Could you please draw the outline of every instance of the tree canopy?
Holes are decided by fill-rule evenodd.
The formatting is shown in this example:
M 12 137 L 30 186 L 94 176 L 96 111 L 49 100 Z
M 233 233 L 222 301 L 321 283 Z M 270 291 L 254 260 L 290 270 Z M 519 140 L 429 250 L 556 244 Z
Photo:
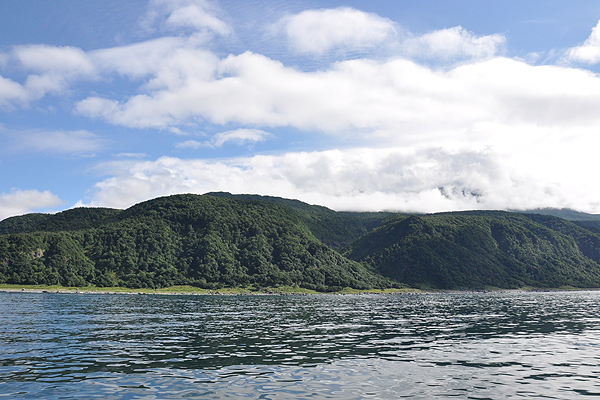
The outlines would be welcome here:
M 600 231 L 593 226 L 571 222 L 556 216 L 493 211 L 458 212 L 423 215 L 339 212 L 294 200 L 252 195 L 232 195 L 228 193 L 212 193 L 207 195 L 177 195 L 153 199 L 123 210 L 100 208 L 78 208 L 55 214 L 30 214 L 0 221 L 0 283 L 27 284 L 58 284 L 66 286 L 123 286 L 133 288 L 158 288 L 176 285 L 192 285 L 205 288 L 295 286 L 322 291 L 336 290 L 346 287 L 361 289 L 411 286 L 426 289 L 461 289 L 537 287 L 600 287 Z
M 268 287 L 288 285 L 324 291 L 349 287 L 361 289 L 394 286 L 392 281 L 370 271 L 362 264 L 349 260 L 317 240 L 292 209 L 262 201 L 252 201 L 193 195 L 177 195 L 144 202 L 122 211 L 102 209 L 75 209 L 44 218 L 26 216 L 21 218 L 34 221 L 25 225 L 14 219 L 9 222 L 11 227 L 20 226 L 23 232 L 0 235 L 0 283 L 31 284 L 59 284 L 67 286 L 123 286 L 135 288 L 149 287 L 156 288 L 187 284 L 207 288 L 230 286 L 249 286 Z

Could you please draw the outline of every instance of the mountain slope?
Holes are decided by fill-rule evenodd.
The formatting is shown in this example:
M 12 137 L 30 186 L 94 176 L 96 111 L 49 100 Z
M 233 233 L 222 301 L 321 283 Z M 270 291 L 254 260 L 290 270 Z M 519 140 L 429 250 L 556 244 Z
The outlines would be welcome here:
M 520 212 L 526 214 L 534 214 L 552 216 L 564 219 L 570 221 L 600 221 L 600 214 L 593 214 L 581 212 L 566 208 L 559 209 L 555 208 L 540 208 Z
M 337 212 L 322 206 L 312 205 L 296 200 L 282 198 L 278 197 L 242 194 L 236 195 L 225 192 L 213 192 L 205 194 L 214 197 L 261 201 L 280 205 L 293 209 L 301 220 L 320 241 L 332 248 L 339 251 L 354 241 L 365 235 L 395 213 L 385 212 Z
M 36 213 L 13 217 L 0 221 L 0 235 L 5 234 L 29 233 L 39 231 L 55 232 L 62 231 L 71 231 L 85 229 L 94 228 L 113 221 L 117 215 L 121 213 L 121 210 L 106 208 L 86 208 L 82 207 L 68 210 L 54 214 L 42 214 Z
M 552 216 L 561 218 L 575 223 L 575 224 L 585 228 L 590 229 L 596 233 L 600 233 L 600 214 L 593 214 L 585 213 L 563 208 L 563 209 L 544 208 L 522 212 L 526 214 L 535 214 Z
M 91 215 L 85 215 L 86 209 L 79 209 L 78 214 L 61 222 L 64 227 L 83 227 L 59 232 L 51 230 L 40 232 L 0 235 L 0 283 L 33 284 L 60 284 L 70 286 L 84 286 L 91 283 L 99 286 L 160 287 L 187 284 L 210 288 L 214 287 L 251 285 L 260 286 L 295 285 L 311 289 L 322 290 L 345 287 L 364 288 L 391 286 L 391 282 L 371 272 L 360 264 L 349 260 L 319 242 L 291 209 L 260 201 L 249 201 L 192 195 L 177 195 L 143 202 L 123 211 L 100 212 L 105 218 L 99 218 L 98 227 L 90 228 L 87 223 L 98 215 L 98 210 L 91 210 Z
M 187 284 L 208 288 L 228 286 L 264 286 L 292 285 L 319 290 L 330 290 L 347 286 L 361 289 L 407 285 L 422 288 L 456 289 L 539 287 L 600 287 L 600 233 L 589 227 L 548 215 L 479 211 L 416 215 L 380 213 L 343 213 L 293 200 L 264 196 L 213 193 L 206 195 L 179 195 L 160 198 L 138 204 L 126 210 L 79 208 L 52 215 L 32 214 L 0 221 L 0 283 L 84 285 L 143 287 L 160 287 Z M 342 256 L 323 243 L 347 249 Z
M 47 219 L 52 217 L 52 214 L 33 213 L 25 215 L 10 217 L 0 221 L 0 235 L 5 234 L 16 234 L 36 231 Z
M 413 286 L 424 288 L 459 289 L 492 287 L 513 288 L 525 286 L 548 287 L 572 286 L 579 287 L 600 287 L 600 236 L 570 222 L 556 217 L 499 212 L 480 212 L 450 213 L 391 217 L 371 233 L 355 242 L 345 255 L 351 259 L 367 263 L 384 275 Z

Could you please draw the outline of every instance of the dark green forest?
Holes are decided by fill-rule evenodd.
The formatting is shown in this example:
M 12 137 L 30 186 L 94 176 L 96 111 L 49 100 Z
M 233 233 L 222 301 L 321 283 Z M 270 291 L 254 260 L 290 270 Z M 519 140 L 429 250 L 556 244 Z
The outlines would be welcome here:
M 123 211 L 79 208 L 52 215 L 33 214 L 4 220 L 0 224 L 0 283 L 76 286 L 94 285 L 103 287 L 122 286 L 133 288 L 158 288 L 176 285 L 191 285 L 203 288 L 296 286 L 320 291 L 337 290 L 347 287 L 361 289 L 394 287 L 398 285 L 356 262 L 349 260 L 319 241 L 301 220 L 293 209 L 268 202 L 232 199 L 193 195 L 177 195 L 144 202 Z
M 394 214 L 389 212 L 337 212 L 322 206 L 310 205 L 301 201 L 269 196 L 249 195 L 235 195 L 225 192 L 211 192 L 206 195 L 218 197 L 269 202 L 293 209 L 295 213 L 309 229 L 313 235 L 323 243 L 338 251 L 342 250 L 348 245 L 369 232 L 382 223 L 385 219 Z
M 414 287 L 424 289 L 451 289 L 595 287 L 600 287 L 600 231 L 593 216 L 561 212 L 580 219 L 573 222 L 554 215 L 491 211 L 482 211 L 428 214 L 367 213 L 339 212 L 293 200 L 265 196 L 210 193 L 206 195 L 176 195 L 143 202 L 125 210 L 101 208 L 77 208 L 54 214 L 29 214 L 0 221 L 0 284 L 39 284 L 83 287 L 93 285 L 101 287 L 158 288 L 187 285 L 210 289 L 229 287 L 266 288 L 288 286 L 324 291 L 335 291 L 347 287 L 358 289 Z M 562 215 L 559 210 L 545 213 Z
M 369 264 L 382 274 L 412 286 L 422 288 L 473 289 L 490 287 L 505 288 L 518 288 L 528 286 L 541 288 L 578 287 L 600 287 L 600 235 L 567 220 L 545 215 L 481 211 L 426 215 L 392 216 L 373 232 L 353 243 L 346 253 L 348 258 Z

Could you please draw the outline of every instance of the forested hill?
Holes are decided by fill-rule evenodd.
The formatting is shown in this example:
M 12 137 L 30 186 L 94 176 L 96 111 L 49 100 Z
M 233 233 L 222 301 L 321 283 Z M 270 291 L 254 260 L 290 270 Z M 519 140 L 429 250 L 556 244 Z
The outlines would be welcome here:
M 28 233 L 42 231 L 49 232 L 68 231 L 95 228 L 111 222 L 121 213 L 121 210 L 106 208 L 75 208 L 55 214 L 48 214 L 34 213 L 21 216 L 13 217 L 0 221 L 0 235 L 5 234 Z
M 293 200 L 262 196 L 212 193 L 205 195 L 176 195 L 143 202 L 125 210 L 98 208 L 78 208 L 53 215 L 31 214 L 0 221 L 0 283 L 117 286 L 154 288 L 185 284 L 208 288 L 240 286 L 251 287 L 296 286 L 324 291 L 348 287 L 361 289 L 409 286 L 428 289 L 464 289 L 538 287 L 600 287 L 600 233 L 594 228 L 547 215 L 484 211 L 410 215 L 386 213 L 343 213 Z
M 338 251 L 369 232 L 380 224 L 388 217 L 395 214 L 388 212 L 336 212 L 328 208 L 309 204 L 296 200 L 270 196 L 250 195 L 243 194 L 237 195 L 225 192 L 210 192 L 206 196 L 239 200 L 267 202 L 287 208 L 293 209 L 298 218 L 308 227 L 313 235 L 323 243 Z M 68 231 L 98 227 L 115 221 L 122 210 L 103 208 L 77 208 L 54 214 L 43 214 L 35 213 L 8 218 L 0 222 L 0 235 L 41 231 Z
M 493 287 L 504 288 L 517 288 L 526 286 L 555 288 L 567 286 L 600 288 L 600 235 L 590 230 L 563 219 L 551 216 L 502 212 L 477 211 L 426 215 L 398 216 L 391 217 L 371 233 L 352 244 L 345 256 L 369 264 L 382 274 L 415 287 L 457 289 Z
M 523 213 L 532 214 L 536 214 L 554 216 L 571 221 L 578 225 L 588 228 L 594 228 L 592 229 L 600 234 L 600 214 L 592 214 L 579 212 L 569 209 L 560 209 L 545 208 L 541 209 L 537 209 L 526 211 Z
M 226 192 L 211 192 L 206 195 L 224 198 L 261 201 L 276 204 L 293 209 L 300 219 L 320 241 L 336 250 L 342 250 L 348 245 L 366 234 L 382 223 L 385 219 L 394 214 L 389 212 L 337 212 L 322 206 L 312 205 L 296 200 L 270 196 L 266 196 L 242 194 L 236 195 Z
M 292 209 L 260 201 L 250 201 L 193 195 L 177 195 L 143 202 L 126 210 L 90 209 L 80 208 L 50 216 L 28 215 L 1 221 L 2 231 L 21 232 L 0 235 L 0 283 L 31 284 L 61 284 L 67 286 L 85 286 L 89 284 L 100 286 L 159 287 L 188 284 L 208 288 L 252 285 L 256 287 L 290 285 L 319 290 L 331 290 L 345 287 L 368 288 L 393 286 L 391 281 L 373 273 L 359 263 L 349 260 L 318 241 Z

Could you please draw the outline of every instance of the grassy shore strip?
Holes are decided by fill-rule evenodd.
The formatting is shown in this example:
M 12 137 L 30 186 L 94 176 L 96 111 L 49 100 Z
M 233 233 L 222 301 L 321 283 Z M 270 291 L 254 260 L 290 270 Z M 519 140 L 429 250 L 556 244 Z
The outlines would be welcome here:
M 158 289 L 134 289 L 122 287 L 97 287 L 93 286 L 81 287 L 66 287 L 55 285 L 50 286 L 42 285 L 20 285 L 0 284 L 0 292 L 62 293 L 99 294 L 159 294 L 180 295 L 185 294 L 208 295 L 272 295 L 301 294 L 305 295 L 312 294 L 381 294 L 410 293 L 421 292 L 416 289 L 387 289 L 383 290 L 379 289 L 361 290 L 349 288 L 345 288 L 341 291 L 324 293 L 302 288 L 287 286 L 271 288 L 261 288 L 259 289 L 251 287 L 239 288 L 204 289 L 190 286 L 176 286 Z
M 508 289 L 493 287 L 487 287 L 482 290 L 439 290 L 433 289 L 423 290 L 410 288 L 400 289 L 379 289 L 361 290 L 348 288 L 335 292 L 322 292 L 296 287 L 288 286 L 269 288 L 240 287 L 215 289 L 204 289 L 191 286 L 176 286 L 158 289 L 135 289 L 123 287 L 97 287 L 93 286 L 81 287 L 66 287 L 55 285 L 50 286 L 44 285 L 22 285 L 0 284 L 0 292 L 58 293 L 99 294 L 150 294 L 183 295 L 189 294 L 196 295 L 312 295 L 369 294 L 429 293 L 454 293 L 477 292 L 540 292 L 563 291 L 598 291 L 600 288 L 577 288 L 570 286 L 555 288 L 524 287 L 516 289 Z

